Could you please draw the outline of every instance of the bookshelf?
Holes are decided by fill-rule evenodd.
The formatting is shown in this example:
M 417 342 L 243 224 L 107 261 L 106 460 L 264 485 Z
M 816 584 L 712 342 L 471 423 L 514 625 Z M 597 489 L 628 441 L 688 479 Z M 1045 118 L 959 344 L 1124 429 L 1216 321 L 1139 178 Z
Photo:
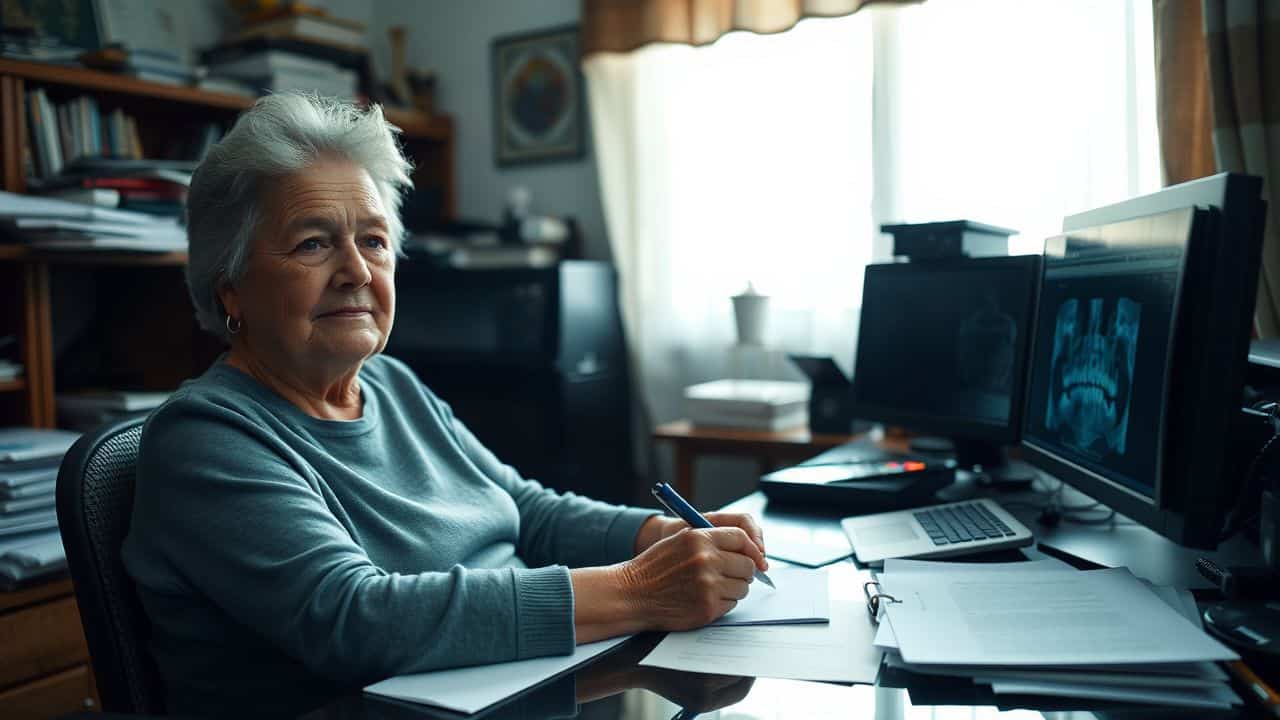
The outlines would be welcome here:
M 23 375 L 0 381 L 0 426 L 56 427 L 55 390 L 101 386 L 168 391 L 203 371 L 222 349 L 196 326 L 183 279 L 186 253 L 58 253 L 0 242 L 0 337 L 15 335 Z M 94 70 L 0 59 L 0 190 L 25 193 L 29 136 L 25 103 L 30 89 L 43 88 L 52 101 L 63 102 L 84 95 L 92 96 L 103 111 L 119 109 L 136 118 L 139 138 L 146 157 L 163 157 L 162 150 L 211 121 L 227 126 L 254 101 L 250 98 L 156 83 Z M 70 581 L 64 576 L 17 591 L 0 593 L 0 677 L 0 715 L 7 717 L 52 717 L 96 707 L 97 697 Z M 453 128 L 450 118 L 388 108 L 385 116 L 402 130 L 401 143 L 413 162 L 415 187 L 432 193 L 443 216 L 455 214 Z

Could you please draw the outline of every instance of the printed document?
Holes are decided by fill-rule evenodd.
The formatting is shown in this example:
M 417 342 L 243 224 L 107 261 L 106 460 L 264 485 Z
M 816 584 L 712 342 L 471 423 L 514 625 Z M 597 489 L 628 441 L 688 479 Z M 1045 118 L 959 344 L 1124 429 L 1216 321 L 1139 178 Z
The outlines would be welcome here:
M 640 664 L 694 672 L 819 681 L 861 683 L 874 683 L 883 653 L 871 644 L 874 628 L 865 609 L 860 585 L 868 576 L 836 565 L 842 572 L 832 572 L 823 589 L 829 593 L 830 623 L 815 625 L 785 625 L 722 627 L 712 626 L 689 632 L 668 634 Z M 789 580 L 771 570 L 780 589 Z
M 422 704 L 468 714 L 477 712 L 583 664 L 627 640 L 628 636 L 577 646 L 571 655 L 543 657 L 511 662 L 467 667 L 392 677 L 364 688 L 366 693 Z
M 758 580 L 751 583 L 748 596 L 744 598 L 731 610 L 711 625 L 716 626 L 827 623 L 830 618 L 828 599 L 828 577 L 824 571 L 813 569 L 775 566 L 769 573 L 777 588 L 771 588 Z
M 881 577 L 882 588 L 900 601 L 886 606 L 902 659 L 913 664 L 1018 665 L 1067 665 L 1192 662 L 1235 659 L 1238 655 L 1186 620 L 1124 568 L 1082 572 L 1032 571 L 1015 573 L 957 572 L 938 575 L 885 572 Z

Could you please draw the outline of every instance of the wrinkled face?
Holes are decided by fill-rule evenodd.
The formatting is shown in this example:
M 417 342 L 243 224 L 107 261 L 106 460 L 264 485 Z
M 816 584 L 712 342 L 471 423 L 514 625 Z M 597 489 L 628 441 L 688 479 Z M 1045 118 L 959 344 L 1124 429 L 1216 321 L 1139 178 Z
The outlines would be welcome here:
M 338 372 L 357 369 L 362 361 L 382 350 L 392 327 L 395 307 L 394 276 L 395 259 L 384 209 L 372 179 L 364 169 L 343 158 L 322 158 L 302 171 L 268 182 L 260 198 L 262 217 L 240 282 L 219 292 L 228 315 L 243 322 L 243 329 L 233 337 L 233 347 L 254 361 L 266 364 L 277 372 L 299 376 L 314 375 L 318 369 Z

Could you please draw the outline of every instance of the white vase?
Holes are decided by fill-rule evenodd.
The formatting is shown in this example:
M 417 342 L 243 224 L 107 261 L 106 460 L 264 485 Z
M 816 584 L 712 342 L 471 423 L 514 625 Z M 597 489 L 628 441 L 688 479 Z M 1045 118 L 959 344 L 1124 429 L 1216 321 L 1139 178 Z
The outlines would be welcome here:
M 758 293 L 750 283 L 743 293 L 732 296 L 738 343 L 744 345 L 763 345 L 765 340 L 769 297 Z

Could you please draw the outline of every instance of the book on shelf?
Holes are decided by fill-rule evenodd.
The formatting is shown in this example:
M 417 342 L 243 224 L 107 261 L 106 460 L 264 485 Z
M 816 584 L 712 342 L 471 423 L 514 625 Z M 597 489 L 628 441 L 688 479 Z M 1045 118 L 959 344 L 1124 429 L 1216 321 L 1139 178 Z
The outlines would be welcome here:
M 266 20 L 250 24 L 232 37 L 233 43 L 259 37 L 281 39 L 291 39 L 330 44 L 347 48 L 353 51 L 367 51 L 368 45 L 365 26 L 359 22 L 318 15 L 295 15 Z
M 48 197 L 93 206 L 109 208 L 120 207 L 120 191 L 112 188 L 86 187 L 66 187 L 48 191 L 42 194 Z
M 77 433 L 61 430 L 21 427 L 0 428 L 0 473 L 10 468 L 7 464 L 39 460 L 57 459 L 62 457 L 80 435 Z
M 0 381 L 8 381 L 13 380 L 21 376 L 23 372 L 23 365 L 18 363 L 3 359 L 0 359 Z
M 449 266 L 461 269 L 545 268 L 556 265 L 562 258 L 561 246 L 553 244 L 508 244 L 488 246 L 470 246 L 464 245 L 453 248 L 446 255 L 446 262 Z

